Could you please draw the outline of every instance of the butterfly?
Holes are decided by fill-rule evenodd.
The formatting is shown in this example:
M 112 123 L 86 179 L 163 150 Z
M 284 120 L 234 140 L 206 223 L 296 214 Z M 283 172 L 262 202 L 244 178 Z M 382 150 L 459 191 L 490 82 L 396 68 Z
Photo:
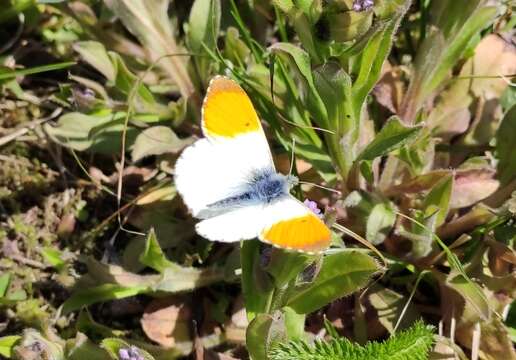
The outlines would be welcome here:
M 235 81 L 223 76 L 216 76 L 211 80 L 202 107 L 202 130 L 204 137 L 198 140 L 184 150 L 176 162 L 174 175 L 176 187 L 193 216 L 201 220 L 196 225 L 196 230 L 199 235 L 212 241 L 231 242 L 256 238 L 280 248 L 312 253 L 321 252 L 330 245 L 330 231 L 323 221 L 306 206 L 291 195 L 288 191 L 298 182 L 294 176 L 286 176 L 276 171 L 266 137 L 257 114 L 250 99 L 245 92 Z

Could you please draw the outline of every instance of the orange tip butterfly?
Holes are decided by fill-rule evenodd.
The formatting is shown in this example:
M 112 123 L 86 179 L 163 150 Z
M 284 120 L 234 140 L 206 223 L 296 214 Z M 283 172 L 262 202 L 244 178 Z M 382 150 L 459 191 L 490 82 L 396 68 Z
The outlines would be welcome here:
M 185 149 L 177 161 L 175 169 L 175 182 L 178 191 L 194 216 L 202 220 L 196 226 L 197 233 L 211 241 L 232 242 L 256 238 L 280 248 L 312 253 L 320 252 L 328 248 L 330 241 L 330 231 L 320 218 L 305 205 L 288 193 L 298 180 L 294 177 L 281 174 L 276 171 L 268 144 L 259 119 L 250 99 L 241 87 L 231 79 L 219 75 L 211 80 L 202 108 L 202 129 L 205 137 L 198 140 L 192 145 Z

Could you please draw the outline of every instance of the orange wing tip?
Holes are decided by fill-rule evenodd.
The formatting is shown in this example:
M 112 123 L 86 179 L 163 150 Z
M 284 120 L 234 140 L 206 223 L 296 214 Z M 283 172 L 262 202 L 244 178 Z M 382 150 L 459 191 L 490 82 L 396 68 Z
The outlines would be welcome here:
M 245 92 L 235 81 L 223 76 L 216 76 L 210 82 L 206 96 L 203 103 L 203 129 L 206 135 L 210 136 L 233 137 L 250 132 L 261 131 L 261 126 L 258 117 L 250 99 Z
M 320 253 L 329 247 L 331 236 L 330 229 L 318 218 L 312 214 L 308 214 L 303 216 L 281 221 L 273 225 L 261 233 L 260 239 L 272 245 L 280 248 L 310 253 Z

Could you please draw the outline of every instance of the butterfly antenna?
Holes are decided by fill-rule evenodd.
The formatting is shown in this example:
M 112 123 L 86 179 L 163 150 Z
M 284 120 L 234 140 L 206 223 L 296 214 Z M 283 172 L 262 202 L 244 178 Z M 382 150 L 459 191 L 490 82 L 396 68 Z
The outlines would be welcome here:
M 292 143 L 291 160 L 289 172 L 289 175 L 292 175 L 293 170 L 294 166 L 295 159 L 295 155 L 294 150 L 295 152 L 295 147 L 296 141 L 295 143 L 295 138 L 292 138 Z
M 309 182 L 303 181 L 299 181 L 299 184 L 303 184 L 310 185 L 326 190 L 337 194 L 340 195 L 342 195 L 342 192 L 338 190 L 332 189 L 334 188 L 327 187 L 317 184 Z

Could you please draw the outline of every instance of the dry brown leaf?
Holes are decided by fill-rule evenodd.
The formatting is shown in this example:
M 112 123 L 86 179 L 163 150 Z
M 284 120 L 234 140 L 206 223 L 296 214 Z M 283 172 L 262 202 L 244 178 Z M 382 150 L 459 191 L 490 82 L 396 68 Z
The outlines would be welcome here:
M 152 340 L 165 347 L 172 347 L 178 342 L 190 341 L 190 332 L 191 312 L 190 308 L 186 305 L 184 299 L 173 297 L 153 300 L 146 308 L 143 316 L 141 320 L 141 325 L 146 335 Z

